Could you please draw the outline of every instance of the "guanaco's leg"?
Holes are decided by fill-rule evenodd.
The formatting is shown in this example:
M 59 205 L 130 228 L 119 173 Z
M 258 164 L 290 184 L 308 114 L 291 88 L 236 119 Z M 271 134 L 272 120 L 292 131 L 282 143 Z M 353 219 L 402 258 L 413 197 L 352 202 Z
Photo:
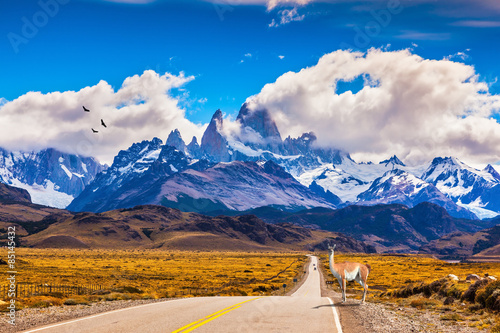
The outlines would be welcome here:
M 346 280 L 344 277 L 343 282 L 343 286 L 342 290 L 343 288 L 342 292 L 343 302 L 346 302 Z

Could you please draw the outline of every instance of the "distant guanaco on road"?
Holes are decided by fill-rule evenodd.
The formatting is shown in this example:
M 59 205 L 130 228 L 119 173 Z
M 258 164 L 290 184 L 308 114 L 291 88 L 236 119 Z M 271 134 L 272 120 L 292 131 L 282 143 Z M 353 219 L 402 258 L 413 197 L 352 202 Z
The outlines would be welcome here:
M 215 332 L 219 333 L 228 332 L 232 333 L 239 332 L 341 332 L 337 311 L 330 298 L 321 297 L 319 271 L 314 269 L 318 264 L 317 257 L 312 256 L 308 268 L 308 276 L 300 288 L 290 296 L 271 296 L 257 297 L 253 296 L 215 297 L 199 297 L 173 300 L 117 310 L 36 328 L 24 332 L 60 333 L 77 333 L 90 332 L 94 333 L 129 332 L 153 333 L 162 332 L 184 333 L 189 332 Z

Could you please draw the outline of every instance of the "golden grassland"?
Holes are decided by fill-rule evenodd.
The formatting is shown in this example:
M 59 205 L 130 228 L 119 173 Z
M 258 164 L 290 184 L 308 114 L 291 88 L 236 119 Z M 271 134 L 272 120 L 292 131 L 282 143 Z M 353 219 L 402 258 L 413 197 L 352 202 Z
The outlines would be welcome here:
M 176 297 L 203 295 L 256 295 L 269 294 L 281 287 L 283 283 L 290 285 L 294 278 L 299 278 L 307 258 L 304 254 L 294 253 L 195 252 L 154 250 L 81 250 L 59 249 L 38 249 L 16 248 L 16 257 L 17 283 L 28 283 L 71 286 L 95 284 L 102 285 L 104 290 L 90 295 L 71 296 L 54 293 L 18 299 L 20 306 L 43 306 L 64 303 L 68 304 L 87 303 L 93 301 L 136 298 L 147 298 Z M 1 272 L 1 281 L 6 281 L 6 269 Z
M 500 279 L 500 263 L 447 263 L 443 261 L 420 255 L 371 255 L 357 254 L 353 255 L 335 254 L 335 262 L 351 261 L 352 262 L 367 263 L 371 265 L 371 271 L 368 278 L 369 292 L 366 300 L 373 302 L 383 302 L 396 310 L 408 307 L 431 311 L 439 315 L 441 320 L 483 329 L 489 329 L 493 332 L 500 332 L 500 319 L 498 312 L 487 308 L 486 297 L 494 295 L 497 289 L 500 294 L 500 283 L 492 282 L 488 291 L 486 286 L 482 286 L 471 300 L 464 299 L 461 295 L 469 289 L 471 283 L 464 281 L 468 274 L 476 274 L 482 277 L 486 274 L 494 276 Z M 333 280 L 332 289 L 340 291 L 337 281 L 329 271 L 328 255 L 324 254 L 320 256 L 326 280 Z M 361 299 L 362 287 L 354 282 L 348 282 L 346 292 L 355 294 L 354 298 Z M 461 281 L 454 281 L 443 279 L 449 274 L 455 274 Z
M 290 286 L 294 278 L 301 278 L 307 257 L 302 253 L 253 252 L 200 252 L 153 250 L 95 250 L 37 249 L 17 248 L 16 255 L 17 282 L 56 285 L 81 285 L 98 284 L 103 286 L 103 290 L 88 295 L 72 295 L 56 293 L 18 298 L 18 307 L 41 307 L 64 304 L 69 305 L 120 299 L 140 299 L 170 297 L 183 297 L 203 295 L 269 295 L 279 290 L 283 283 Z M 368 301 L 381 302 L 396 309 L 407 307 L 437 312 L 443 321 L 464 324 L 481 328 L 489 328 L 493 332 L 500 327 L 496 312 L 487 310 L 484 305 L 461 299 L 458 295 L 466 291 L 472 285 L 464 280 L 467 275 L 473 273 L 482 276 L 486 274 L 500 277 L 500 263 L 448 263 L 425 256 L 413 255 L 392 255 L 336 254 L 335 262 L 350 261 L 370 264 L 372 268 L 368 281 L 369 288 Z M 449 275 L 454 274 L 460 278 L 460 282 L 446 283 L 445 295 L 434 292 L 429 294 L 423 293 L 401 296 L 400 291 L 417 286 L 427 286 Z M 321 264 L 327 280 L 332 280 L 327 254 L 320 254 Z M 351 281 L 348 285 L 348 293 L 354 293 L 359 300 L 362 288 L 357 284 Z M 444 304 L 446 294 L 456 297 L 451 304 Z M 1 269 L 0 278 L 5 282 L 7 269 Z M 477 298 L 485 294 L 485 286 L 477 292 Z M 333 288 L 338 291 L 338 283 L 334 281 Z
M 476 274 L 480 276 L 487 274 L 500 278 L 500 263 L 449 263 L 423 255 L 371 255 L 358 254 L 352 255 L 336 254 L 334 258 L 336 262 L 350 261 L 352 262 L 367 263 L 371 265 L 371 271 L 369 275 L 368 282 L 370 290 L 387 291 L 398 289 L 408 283 L 423 282 L 431 282 L 451 274 L 458 276 L 461 280 L 465 280 L 466 276 L 470 274 Z M 325 254 L 320 257 L 324 265 L 325 269 L 329 272 L 328 256 Z M 351 287 L 362 290 L 361 285 L 352 283 Z M 329 280 L 333 279 L 333 276 L 329 273 Z

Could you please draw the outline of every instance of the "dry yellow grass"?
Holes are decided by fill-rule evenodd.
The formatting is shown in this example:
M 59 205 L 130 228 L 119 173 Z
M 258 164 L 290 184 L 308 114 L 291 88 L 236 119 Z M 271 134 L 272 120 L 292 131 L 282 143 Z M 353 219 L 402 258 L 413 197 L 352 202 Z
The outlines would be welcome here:
M 195 294 L 197 293 L 223 295 L 253 295 L 268 294 L 285 283 L 289 284 L 299 274 L 303 272 L 303 266 L 307 259 L 304 255 L 296 253 L 249 253 L 227 252 L 198 252 L 147 250 L 95 250 L 39 249 L 17 248 L 16 255 L 17 283 L 77 285 L 100 284 L 112 292 L 99 296 L 88 297 L 89 300 L 135 298 L 153 298 Z M 143 293 L 128 293 L 123 287 L 139 288 Z M 20 299 L 21 304 L 30 305 L 36 299 L 32 298 Z M 5 281 L 6 273 L 2 271 L 1 278 Z M 280 272 L 279 276 L 272 278 Z M 40 303 L 40 298 L 35 303 Z
M 335 254 L 335 262 L 349 261 L 370 264 L 372 269 L 368 278 L 368 284 L 371 291 L 387 291 L 395 290 L 409 283 L 422 282 L 428 283 L 451 274 L 457 275 L 460 279 L 465 280 L 466 276 L 470 274 L 477 274 L 482 277 L 486 273 L 500 278 L 500 263 L 447 263 L 443 261 L 420 255 L 375 255 L 355 254 L 351 255 Z M 329 270 L 328 256 L 324 253 L 321 257 L 328 280 L 334 279 Z M 348 288 L 361 290 L 361 286 L 351 281 Z
M 489 329 L 493 332 L 500 332 L 500 317 L 478 305 L 460 301 L 456 301 L 451 304 L 444 305 L 444 297 L 434 293 L 429 296 L 418 294 L 405 298 L 400 298 L 387 296 L 387 292 L 394 291 L 406 286 L 413 285 L 427 284 L 445 277 L 449 274 L 454 274 L 461 280 L 452 284 L 448 291 L 452 295 L 460 294 L 469 288 L 470 283 L 464 281 L 468 274 L 476 274 L 480 276 L 487 274 L 500 278 L 500 263 L 448 263 L 425 256 L 417 255 L 366 255 L 362 254 L 350 255 L 335 254 L 335 262 L 350 261 L 370 264 L 372 269 L 368 278 L 369 292 L 366 300 L 374 302 L 383 302 L 397 309 L 409 307 L 430 311 L 439 315 L 441 320 L 483 329 Z M 327 280 L 335 280 L 332 286 L 335 290 L 340 291 L 337 281 L 331 274 L 329 270 L 328 255 L 321 255 L 322 265 Z M 362 292 L 361 286 L 354 282 L 349 282 L 347 286 L 347 293 L 355 293 L 355 298 L 360 299 Z

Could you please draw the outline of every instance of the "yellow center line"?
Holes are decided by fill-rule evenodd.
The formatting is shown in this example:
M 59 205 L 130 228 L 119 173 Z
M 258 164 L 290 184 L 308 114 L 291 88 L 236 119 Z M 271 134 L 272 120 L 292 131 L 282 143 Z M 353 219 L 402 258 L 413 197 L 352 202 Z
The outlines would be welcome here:
M 182 331 L 184 331 L 183 333 L 189 332 L 225 314 L 240 307 L 240 305 L 250 301 L 252 301 L 261 298 L 259 297 L 251 299 L 232 305 L 207 316 L 201 319 L 195 321 L 176 330 L 171 333 L 178 333 Z M 194 325 L 196 326 L 192 327 L 190 327 Z
M 242 306 L 236 306 L 224 312 L 210 318 L 188 329 L 182 332 L 185 333 L 190 332 L 199 327 L 221 316 L 229 312 L 241 307 Z

